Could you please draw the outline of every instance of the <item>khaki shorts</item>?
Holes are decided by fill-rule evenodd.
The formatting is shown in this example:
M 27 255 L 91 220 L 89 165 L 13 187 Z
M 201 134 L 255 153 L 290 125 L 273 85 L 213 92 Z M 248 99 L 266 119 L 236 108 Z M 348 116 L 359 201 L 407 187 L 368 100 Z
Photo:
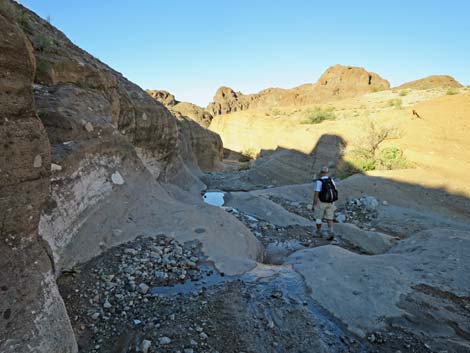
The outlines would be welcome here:
M 334 220 L 334 213 L 336 209 L 334 203 L 324 203 L 320 201 L 318 201 L 318 203 L 314 210 L 314 218 L 317 220 L 317 224 L 319 219 L 320 221 L 324 218 L 328 220 Z

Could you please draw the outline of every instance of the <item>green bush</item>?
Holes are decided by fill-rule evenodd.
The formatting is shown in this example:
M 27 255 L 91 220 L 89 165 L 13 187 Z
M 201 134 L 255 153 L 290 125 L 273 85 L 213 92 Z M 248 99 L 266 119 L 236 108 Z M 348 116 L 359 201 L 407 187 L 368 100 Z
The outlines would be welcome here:
M 449 88 L 446 93 L 446 95 L 455 95 L 459 93 L 459 90 L 455 88 Z
M 406 90 L 402 90 L 399 92 L 399 96 L 406 96 L 409 92 Z
M 405 169 L 411 167 L 410 163 L 406 159 L 402 150 L 396 147 L 387 147 L 380 150 L 378 154 L 377 162 L 377 169 L 384 169 L 388 170 L 399 169 Z
M 391 99 L 388 101 L 388 105 L 394 107 L 396 109 L 402 109 L 402 100 L 398 98 L 394 98 L 396 99 Z
M 22 28 L 25 32 L 31 32 L 32 30 L 31 22 L 28 14 L 24 11 L 20 12 L 19 12 L 17 16 L 17 21 L 18 23 Z
M 37 38 L 38 50 L 42 52 L 50 52 L 53 47 L 54 43 L 53 39 L 47 35 L 40 33 Z
M 361 148 L 357 148 L 353 150 L 340 161 L 337 166 L 337 171 L 339 178 L 344 179 L 354 174 L 367 172 L 373 170 L 385 170 L 404 169 L 412 167 L 412 165 L 405 157 L 402 150 L 396 147 L 387 147 L 378 151 L 376 155 L 371 155 L 369 151 Z
M 334 112 L 334 108 L 333 107 L 322 109 L 320 107 L 316 107 L 312 110 L 308 110 L 306 113 L 306 118 L 300 122 L 303 124 L 317 124 L 327 120 L 336 120 L 336 116 Z

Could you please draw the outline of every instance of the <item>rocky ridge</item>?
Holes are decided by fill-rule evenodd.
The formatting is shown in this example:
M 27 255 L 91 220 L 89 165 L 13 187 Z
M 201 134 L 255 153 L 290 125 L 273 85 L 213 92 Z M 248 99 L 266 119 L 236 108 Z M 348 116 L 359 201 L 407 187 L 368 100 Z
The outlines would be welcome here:
M 433 75 L 417 80 L 408 82 L 394 88 L 397 89 L 410 89 L 423 90 L 437 88 L 459 88 L 464 87 L 452 77 L 447 75 Z
M 327 69 L 321 76 L 315 84 L 306 84 L 291 89 L 271 88 L 266 89 L 258 93 L 245 95 L 240 92 L 236 92 L 228 87 L 222 87 L 218 89 L 212 102 L 208 105 L 207 110 L 214 116 L 248 109 L 265 108 L 280 106 L 301 105 L 318 103 L 355 96 L 366 93 L 389 89 L 391 84 L 373 72 L 369 72 L 362 68 L 348 66 L 336 65 Z

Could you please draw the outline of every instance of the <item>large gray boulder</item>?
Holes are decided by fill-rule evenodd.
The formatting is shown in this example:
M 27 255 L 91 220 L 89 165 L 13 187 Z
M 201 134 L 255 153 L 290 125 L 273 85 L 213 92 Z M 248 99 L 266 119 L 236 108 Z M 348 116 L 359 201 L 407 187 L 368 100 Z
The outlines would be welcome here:
M 365 253 L 374 255 L 384 253 L 390 249 L 396 243 L 396 238 L 383 233 L 372 231 L 365 231 L 352 224 L 344 223 L 339 223 L 334 226 L 335 233 L 340 238 L 346 241 L 363 252 Z
M 291 255 L 286 262 L 303 275 L 314 299 L 326 309 L 347 324 L 349 329 L 361 336 L 374 330 L 386 328 L 391 323 L 404 327 L 420 335 L 426 332 L 425 338 L 434 349 L 443 349 L 452 342 L 452 349 L 464 351 L 470 348 L 467 338 L 459 332 L 468 332 L 468 313 L 455 314 L 461 310 L 461 298 L 468 298 L 470 291 L 470 232 L 435 229 L 422 232 L 402 241 L 388 253 L 374 256 L 360 255 L 335 246 L 327 246 L 299 251 Z M 422 330 L 420 322 L 412 317 L 426 318 L 426 329 Z M 409 302 L 422 303 L 412 307 Z M 427 299 L 417 299 L 427 295 Z

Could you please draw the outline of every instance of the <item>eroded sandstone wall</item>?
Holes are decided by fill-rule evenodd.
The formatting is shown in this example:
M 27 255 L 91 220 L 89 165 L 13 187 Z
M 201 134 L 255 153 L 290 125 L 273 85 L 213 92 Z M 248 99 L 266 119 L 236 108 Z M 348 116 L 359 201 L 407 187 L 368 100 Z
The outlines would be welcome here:
M 34 97 L 32 88 L 35 66 L 33 50 L 29 42 L 15 22 L 14 15 L 2 1 L 0 8 L 0 188 L 0 334 L 0 352 L 38 352 L 51 353 L 76 352 L 77 348 L 71 327 L 55 283 L 53 265 L 46 245 L 38 238 L 38 226 L 40 215 L 49 191 L 50 163 L 51 158 L 50 147 L 45 130 L 35 112 Z

